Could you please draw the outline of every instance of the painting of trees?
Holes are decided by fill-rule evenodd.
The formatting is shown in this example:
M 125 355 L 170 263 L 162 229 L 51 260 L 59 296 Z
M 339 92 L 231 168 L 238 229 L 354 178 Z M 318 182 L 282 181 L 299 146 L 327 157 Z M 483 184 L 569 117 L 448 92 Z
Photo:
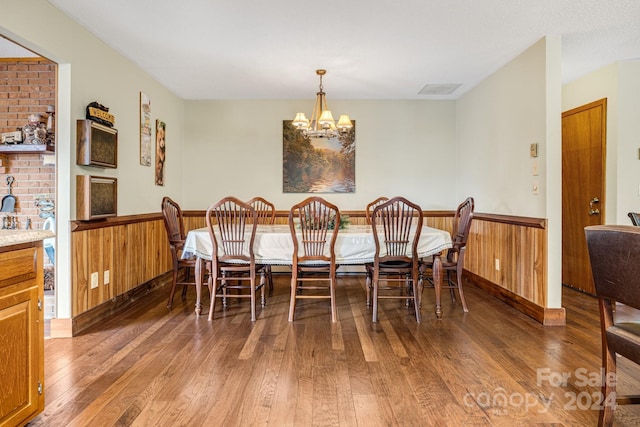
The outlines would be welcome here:
M 355 193 L 355 121 L 352 129 L 333 138 L 306 138 L 292 125 L 290 120 L 284 120 L 283 125 L 283 193 Z

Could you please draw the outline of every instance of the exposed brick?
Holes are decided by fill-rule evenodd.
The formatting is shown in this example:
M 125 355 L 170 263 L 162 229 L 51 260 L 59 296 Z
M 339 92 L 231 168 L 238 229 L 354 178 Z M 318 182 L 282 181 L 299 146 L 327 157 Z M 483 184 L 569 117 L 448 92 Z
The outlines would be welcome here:
M 52 72 L 54 71 L 54 67 L 50 63 L 48 64 L 44 64 L 40 63 L 42 64 L 33 64 L 29 65 L 29 70 L 32 71 L 48 72 Z
M 29 58 L 24 60 L 0 61 L 0 132 L 13 131 L 24 126 L 30 114 L 39 113 L 46 114 L 46 105 L 55 105 L 56 65 L 46 60 Z M 2 154 L 0 158 L 0 174 L 14 176 L 15 180 L 12 187 L 12 192 L 17 197 L 16 215 L 19 228 L 24 228 L 29 218 L 32 222 L 32 229 L 39 229 L 45 221 L 39 217 L 40 210 L 35 206 L 36 198 L 44 194 L 53 199 L 55 192 L 55 165 L 42 165 L 42 154 Z M 5 182 L 0 181 L 0 193 L 7 194 Z
M 37 71 L 33 71 L 29 69 L 30 70 L 22 71 L 17 73 L 17 77 L 21 78 L 36 79 L 38 78 L 39 74 Z
M 32 78 L 29 79 L 29 83 L 30 85 L 41 86 L 49 86 L 49 79 L 47 78 L 38 77 L 37 75 Z
M 20 63 L 10 64 L 8 66 L 8 70 L 11 71 L 26 71 L 29 69 L 29 65 L 25 64 L 26 63 L 18 62 Z
M 11 84 L 13 85 L 17 85 L 21 86 L 30 84 L 29 83 L 29 80 L 25 78 L 15 78 L 11 80 Z

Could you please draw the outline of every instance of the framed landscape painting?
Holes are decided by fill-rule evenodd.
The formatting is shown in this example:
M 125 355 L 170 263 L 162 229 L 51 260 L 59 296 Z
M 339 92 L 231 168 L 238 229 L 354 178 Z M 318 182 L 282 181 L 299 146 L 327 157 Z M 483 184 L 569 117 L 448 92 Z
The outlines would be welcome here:
M 291 124 L 291 120 L 283 120 L 283 193 L 355 193 L 355 152 L 356 146 L 355 135 L 356 123 L 352 120 L 353 128 L 332 138 L 306 138 Z

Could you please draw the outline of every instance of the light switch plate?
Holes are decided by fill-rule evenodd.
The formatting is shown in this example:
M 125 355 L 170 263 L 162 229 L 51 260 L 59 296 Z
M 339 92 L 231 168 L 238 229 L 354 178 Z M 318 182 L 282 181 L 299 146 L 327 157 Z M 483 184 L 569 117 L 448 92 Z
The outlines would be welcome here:
M 534 158 L 537 157 L 538 157 L 538 143 L 533 143 L 531 144 L 530 145 L 530 157 Z

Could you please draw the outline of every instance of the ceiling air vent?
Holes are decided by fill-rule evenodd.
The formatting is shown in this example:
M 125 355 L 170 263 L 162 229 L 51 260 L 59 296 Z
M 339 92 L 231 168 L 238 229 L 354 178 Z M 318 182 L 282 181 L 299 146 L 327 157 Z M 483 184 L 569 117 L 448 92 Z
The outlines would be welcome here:
M 423 95 L 449 95 L 459 88 L 462 84 L 427 84 L 417 93 Z

